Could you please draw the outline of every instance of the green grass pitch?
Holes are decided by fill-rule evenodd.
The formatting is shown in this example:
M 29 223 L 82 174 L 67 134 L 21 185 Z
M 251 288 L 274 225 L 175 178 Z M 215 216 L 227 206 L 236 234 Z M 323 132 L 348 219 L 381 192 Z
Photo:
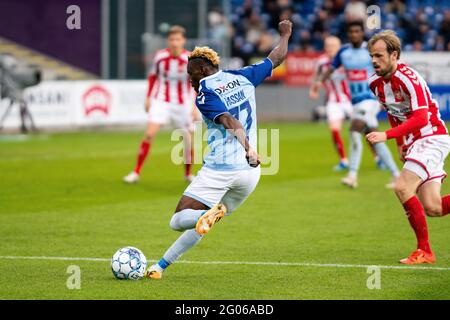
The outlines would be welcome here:
M 328 130 L 321 124 L 270 124 L 261 127 L 280 129 L 280 168 L 277 175 L 262 177 L 256 190 L 242 207 L 219 223 L 199 244 L 180 259 L 192 262 L 220 262 L 216 264 L 177 263 L 167 269 L 162 280 L 119 281 L 113 278 L 108 261 L 31 259 L 5 257 L 76 257 L 109 259 L 118 248 L 129 245 L 139 247 L 151 261 L 158 259 L 179 234 L 169 228 L 170 217 L 186 185 L 182 178 L 183 168 L 170 162 L 171 143 L 169 132 L 161 133 L 154 143 L 139 184 L 127 185 L 120 180 L 133 167 L 141 132 L 93 132 L 45 134 L 19 139 L 9 136 L 0 136 L 0 299 L 450 299 L 450 217 L 428 219 L 432 246 L 437 256 L 437 264 L 429 267 L 441 269 L 381 268 L 381 288 L 370 290 L 366 284 L 369 275 L 364 265 L 399 266 L 398 260 L 408 255 L 415 247 L 415 238 L 401 207 L 392 192 L 383 188 L 390 178 L 388 172 L 377 170 L 366 145 L 358 190 L 349 190 L 339 185 L 342 174 L 331 172 L 336 160 Z M 81 270 L 81 290 L 69 290 L 66 286 L 69 265 L 78 265 Z M 449 184 L 443 184 L 443 192 L 450 192 Z M 267 264 L 245 264 L 245 262 L 271 262 Z M 219 261 L 237 262 L 233 264 L 224 264 Z M 283 265 L 278 262 L 299 264 Z

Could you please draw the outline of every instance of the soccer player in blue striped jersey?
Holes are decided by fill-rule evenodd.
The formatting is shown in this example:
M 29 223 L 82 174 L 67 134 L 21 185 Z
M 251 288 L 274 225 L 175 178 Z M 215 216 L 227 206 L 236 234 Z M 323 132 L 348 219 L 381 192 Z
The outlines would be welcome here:
M 157 263 L 149 267 L 144 276 L 153 279 L 160 279 L 164 270 L 184 253 L 198 243 L 226 213 L 230 213 L 239 207 L 254 190 L 260 178 L 260 162 L 257 150 L 257 131 L 255 89 L 267 77 L 271 75 L 273 69 L 281 64 L 287 53 L 288 41 L 292 31 L 292 23 L 286 20 L 279 23 L 280 40 L 278 44 L 265 59 L 253 65 L 237 70 L 219 70 L 219 57 L 215 51 L 207 47 L 198 47 L 190 54 L 187 69 L 192 85 L 197 93 L 196 104 L 202 115 L 208 129 L 208 144 L 211 150 L 204 160 L 204 165 L 181 197 L 170 223 L 172 229 L 183 232 Z
M 374 72 L 371 60 L 364 37 L 364 24 L 360 21 L 354 21 L 348 24 L 348 36 L 351 43 L 342 47 L 336 55 L 330 69 L 323 73 L 314 86 L 319 87 L 324 81 L 330 77 L 333 72 L 341 66 L 343 66 L 346 73 L 352 99 L 353 111 L 351 122 L 350 133 L 351 145 L 349 163 L 349 172 L 348 176 L 342 179 L 342 183 L 352 188 L 358 187 L 357 176 L 359 169 L 363 150 L 362 137 L 362 133 L 366 133 L 377 131 L 378 124 L 377 115 L 381 110 L 380 106 L 375 97 L 369 88 L 368 79 Z M 392 175 L 392 182 L 385 186 L 393 189 L 395 181 L 399 175 L 399 171 L 390 151 L 384 142 L 381 142 L 373 145 L 375 152 L 385 165 Z

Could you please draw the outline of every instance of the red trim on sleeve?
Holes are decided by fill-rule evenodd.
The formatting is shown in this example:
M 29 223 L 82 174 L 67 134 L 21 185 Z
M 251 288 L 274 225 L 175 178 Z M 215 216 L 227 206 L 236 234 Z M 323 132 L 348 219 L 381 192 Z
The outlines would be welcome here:
M 157 78 L 156 74 L 151 74 L 148 78 L 148 86 L 147 97 L 150 97 L 151 94 L 155 84 Z
M 161 61 L 160 57 L 159 59 L 159 53 L 162 51 L 158 51 L 155 56 L 153 62 L 153 66 L 150 73 L 148 77 L 148 86 L 147 97 L 150 97 L 153 91 L 155 85 L 157 81 L 159 73 L 159 65 Z

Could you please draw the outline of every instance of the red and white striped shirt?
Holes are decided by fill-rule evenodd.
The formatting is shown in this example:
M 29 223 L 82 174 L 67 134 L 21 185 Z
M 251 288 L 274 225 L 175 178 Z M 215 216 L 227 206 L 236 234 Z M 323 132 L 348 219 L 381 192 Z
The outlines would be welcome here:
M 341 68 L 340 68 L 333 73 L 330 78 L 326 80 L 323 84 L 326 91 L 327 102 L 334 102 L 338 103 L 351 101 L 351 97 L 350 93 L 346 79 L 345 71 Z M 332 61 L 325 55 L 323 55 L 318 58 L 317 65 L 317 69 L 319 73 L 324 72 L 330 68 Z
M 171 55 L 168 49 L 158 50 L 155 55 L 152 67 L 148 79 L 148 89 L 147 96 L 160 101 L 184 105 L 193 105 L 194 93 L 187 72 L 187 67 L 189 51 L 185 50 L 178 56 Z
M 404 64 L 399 63 L 395 72 L 388 81 L 383 78 L 374 74 L 369 79 L 370 88 L 388 113 L 389 119 L 393 128 L 385 132 L 388 138 L 396 138 L 399 145 L 406 144 L 407 147 L 419 139 L 427 136 L 448 134 L 447 128 L 441 118 L 437 101 L 432 98 L 431 93 L 424 79 L 413 69 Z

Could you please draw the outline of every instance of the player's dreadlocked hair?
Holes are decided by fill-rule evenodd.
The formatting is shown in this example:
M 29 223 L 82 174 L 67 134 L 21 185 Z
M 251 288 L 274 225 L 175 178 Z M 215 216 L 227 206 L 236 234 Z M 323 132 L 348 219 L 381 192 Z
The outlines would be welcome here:
M 190 54 L 188 60 L 190 61 L 196 59 L 202 59 L 202 60 L 207 62 L 213 66 L 214 67 L 219 68 L 220 58 L 216 51 L 206 46 L 203 47 L 195 47 L 195 48 Z

